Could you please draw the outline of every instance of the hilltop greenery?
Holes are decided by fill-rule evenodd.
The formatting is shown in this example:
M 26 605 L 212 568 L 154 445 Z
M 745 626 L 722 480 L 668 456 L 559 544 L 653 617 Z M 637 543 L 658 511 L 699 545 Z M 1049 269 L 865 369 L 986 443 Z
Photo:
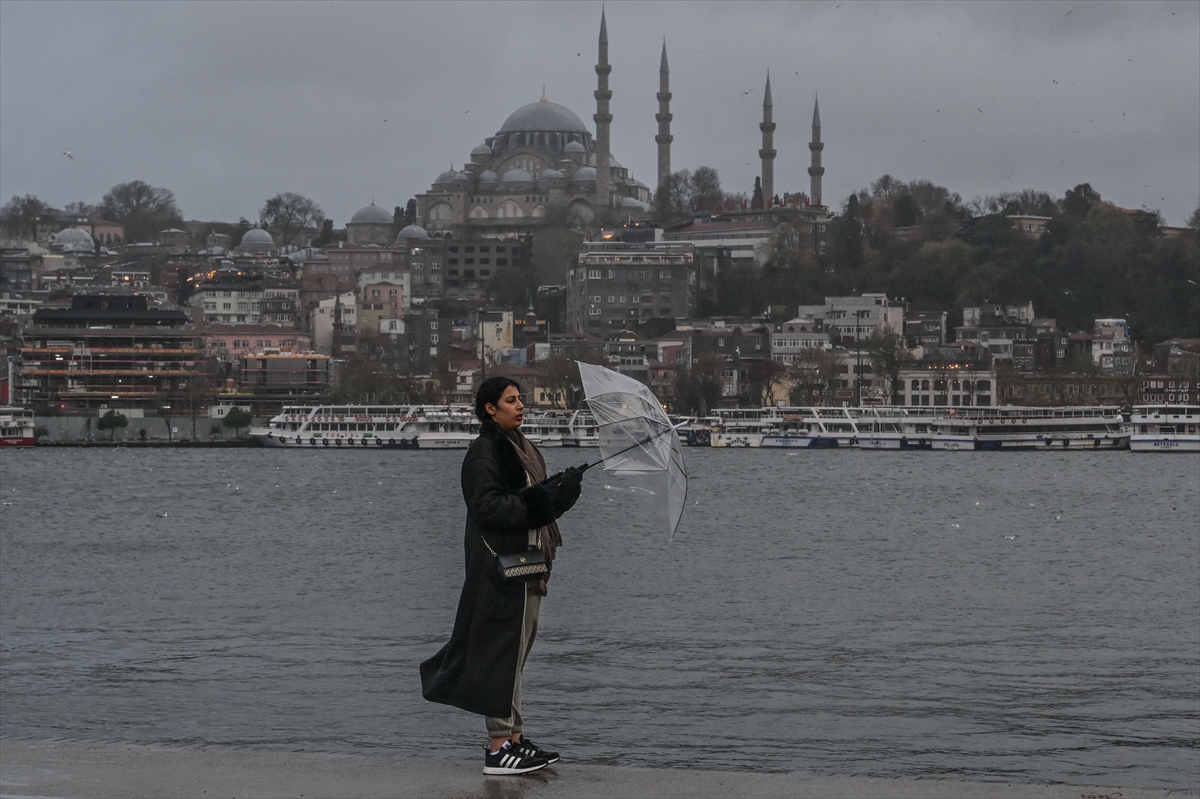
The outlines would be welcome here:
M 902 182 L 887 175 L 843 202 L 842 212 L 827 225 L 824 251 L 814 256 L 809 225 L 799 221 L 779 226 L 771 240 L 763 269 L 731 268 L 718 278 L 717 302 L 702 309 L 702 313 L 756 315 L 772 308 L 777 316 L 792 313 L 797 305 L 822 303 L 824 297 L 877 291 L 906 300 L 912 310 L 946 310 L 951 325 L 961 324 L 962 307 L 988 303 L 1015 304 L 1032 301 L 1038 316 L 1054 318 L 1068 331 L 1091 330 L 1095 318 L 1126 317 L 1140 342 L 1200 336 L 1200 255 L 1197 227 L 1200 211 L 1192 215 L 1186 235 L 1163 235 L 1161 218 L 1156 211 L 1127 211 L 1104 201 L 1089 184 L 1080 184 L 1058 199 L 1031 190 L 964 202 L 957 194 L 927 181 Z M 1046 235 L 1034 240 L 1015 228 L 1009 216 L 1020 214 L 1048 217 Z

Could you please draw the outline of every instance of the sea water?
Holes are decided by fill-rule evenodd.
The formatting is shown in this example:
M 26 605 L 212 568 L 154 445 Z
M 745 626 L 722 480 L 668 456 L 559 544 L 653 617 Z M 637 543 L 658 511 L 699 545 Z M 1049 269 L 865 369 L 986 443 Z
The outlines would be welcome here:
M 1197 789 L 1200 778 L 1200 460 L 1187 454 L 691 450 L 686 511 L 674 539 L 645 522 L 629 494 L 591 470 L 577 507 L 560 521 L 564 537 L 523 688 L 527 732 L 571 762 Z M 463 517 L 458 452 L 41 448 L 0 454 L 0 734 L 9 736 L 393 753 L 474 759 L 485 736 L 481 718 L 421 700 L 417 666 L 449 637 L 461 584 Z M 594 450 L 546 450 L 552 471 L 597 456 Z

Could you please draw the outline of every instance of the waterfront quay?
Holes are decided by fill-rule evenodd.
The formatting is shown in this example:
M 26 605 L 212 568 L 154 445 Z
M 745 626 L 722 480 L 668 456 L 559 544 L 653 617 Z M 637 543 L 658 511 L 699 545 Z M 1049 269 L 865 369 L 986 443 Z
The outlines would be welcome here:
M 933 799 L 1071 799 L 1119 796 L 1123 799 L 1150 799 L 1154 797 L 1196 797 L 1198 792 L 1068 785 L 1043 785 L 934 779 L 896 779 L 785 773 L 743 772 L 559 764 L 525 777 L 483 777 L 475 761 L 433 759 L 394 755 L 369 756 L 208 747 L 191 748 L 110 743 L 0 739 L 0 795 L 29 797 L 80 796 L 103 798 L 226 796 L 242 797 L 415 798 L 495 799 L 647 797 L 702 799 L 736 796 L 757 799 L 821 797 L 826 798 L 899 799 L 926 797 Z

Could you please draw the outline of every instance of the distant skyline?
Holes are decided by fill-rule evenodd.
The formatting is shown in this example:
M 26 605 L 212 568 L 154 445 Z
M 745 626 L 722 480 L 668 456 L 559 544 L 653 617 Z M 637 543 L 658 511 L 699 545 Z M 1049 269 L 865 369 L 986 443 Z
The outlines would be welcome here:
M 0 4 L 0 201 L 30 193 L 57 207 L 78 200 L 95 203 L 115 184 L 140 180 L 172 190 L 186 219 L 233 222 L 241 215 L 253 221 L 267 198 L 288 190 L 313 198 L 340 227 L 363 205 L 402 206 L 449 166 L 461 168 L 472 148 L 494 133 L 513 110 L 542 96 L 569 107 L 593 130 L 600 3 L 38 2 L 3 0 Z M 927 179 L 971 198 L 1030 188 L 1057 196 L 1085 181 L 1118 206 L 1161 210 L 1168 224 L 1182 225 L 1200 202 L 1200 2 L 872 3 L 841 1 L 796 3 L 740 1 L 736 3 L 608 2 L 613 156 L 649 187 L 655 184 L 658 69 L 664 35 L 671 67 L 672 169 L 715 167 L 726 191 L 750 193 L 758 174 L 762 93 L 769 68 L 774 102 L 776 193 L 808 191 L 810 125 L 814 96 L 821 97 L 825 203 L 834 208 L 885 173 L 904 180 Z

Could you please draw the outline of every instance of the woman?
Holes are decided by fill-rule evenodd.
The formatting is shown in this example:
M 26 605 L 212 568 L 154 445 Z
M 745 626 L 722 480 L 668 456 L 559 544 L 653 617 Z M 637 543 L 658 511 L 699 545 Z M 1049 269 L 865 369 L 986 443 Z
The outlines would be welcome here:
M 482 425 L 479 437 L 470 445 L 462 465 L 461 482 L 467 510 L 465 537 L 466 573 L 451 639 L 439 652 L 420 666 L 424 698 L 483 715 L 491 743 L 485 755 L 484 773 L 494 775 L 525 774 L 559 760 L 559 754 L 540 748 L 524 735 L 521 711 L 521 675 L 537 630 L 541 598 L 546 595 L 546 580 L 520 584 L 503 581 L 497 569 L 495 556 L 541 546 L 549 566 L 561 541 L 555 520 L 573 506 L 580 493 L 582 471 L 572 468 L 547 479 L 541 452 L 518 431 L 524 416 L 519 384 L 505 377 L 486 379 L 476 394 L 475 411 Z

